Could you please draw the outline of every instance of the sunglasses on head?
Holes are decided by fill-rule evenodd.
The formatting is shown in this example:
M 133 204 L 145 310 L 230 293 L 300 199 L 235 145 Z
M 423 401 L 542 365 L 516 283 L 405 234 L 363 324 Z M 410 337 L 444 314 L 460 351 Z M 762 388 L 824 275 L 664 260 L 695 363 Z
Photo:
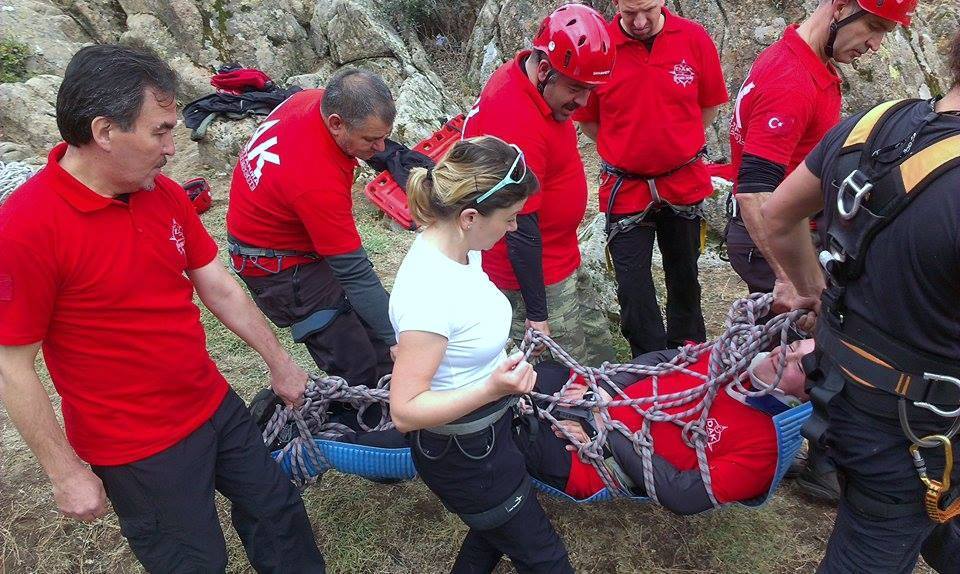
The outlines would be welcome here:
M 516 158 L 504 177 L 500 181 L 487 191 L 476 198 L 475 201 L 478 204 L 489 198 L 497 191 L 509 185 L 521 183 L 526 176 L 527 172 L 527 167 L 522 150 L 513 143 L 509 146 L 516 150 L 517 154 Z M 517 178 L 515 173 L 522 168 L 521 172 Z

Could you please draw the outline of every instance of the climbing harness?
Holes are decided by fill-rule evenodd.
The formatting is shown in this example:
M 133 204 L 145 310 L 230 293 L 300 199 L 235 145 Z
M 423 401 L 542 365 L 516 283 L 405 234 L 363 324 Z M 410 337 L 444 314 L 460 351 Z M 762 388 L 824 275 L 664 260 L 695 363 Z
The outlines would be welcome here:
M 601 161 L 601 185 L 605 184 L 611 176 L 616 178 L 610 191 L 606 214 L 605 232 L 606 236 L 605 252 L 608 271 L 613 271 L 614 267 L 610 246 L 614 238 L 621 233 L 631 230 L 644 224 L 644 220 L 648 214 L 666 208 L 671 210 L 679 216 L 690 220 L 703 219 L 704 215 L 701 203 L 693 205 L 675 205 L 663 200 L 658 191 L 656 181 L 674 174 L 706 157 L 706 146 L 691 158 L 677 167 L 657 175 L 641 175 L 621 169 Z M 641 212 L 613 222 L 612 217 L 616 198 L 625 181 L 642 180 L 647 183 L 651 196 L 651 201 Z M 701 228 L 701 252 L 704 241 L 705 228 Z
M 629 439 L 644 462 L 644 489 L 648 498 L 657 499 L 652 470 L 653 441 L 650 432 L 652 422 L 667 422 L 681 427 L 686 444 L 697 451 L 698 468 L 713 506 L 720 506 L 713 493 L 707 454 L 707 420 L 712 403 L 719 389 L 729 386 L 746 397 L 762 396 L 777 388 L 787 361 L 780 360 L 775 380 L 768 389 L 754 390 L 744 386 L 746 369 L 757 354 L 779 340 L 784 358 L 791 327 L 805 312 L 799 310 L 778 316 L 764 325 L 756 325 L 757 318 L 767 315 L 773 296 L 757 294 L 734 303 L 725 320 L 725 333 L 713 342 L 685 346 L 673 360 L 656 365 L 619 364 L 605 363 L 598 367 L 587 367 L 578 362 L 550 338 L 536 331 L 529 331 L 521 349 L 529 356 L 539 344 L 548 347 L 556 359 L 569 367 L 572 375 L 556 395 L 533 393 L 517 405 L 522 414 L 556 425 L 558 406 L 598 411 L 602 422 L 594 438 L 584 444 L 564 431 L 565 438 L 577 447 L 579 457 L 595 467 L 607 488 L 587 501 L 603 500 L 611 496 L 636 498 L 628 477 L 603 450 L 609 434 L 616 431 Z M 413 463 L 395 458 L 399 450 L 409 457 L 408 449 L 380 449 L 332 442 L 350 429 L 328 421 L 329 404 L 334 400 L 346 401 L 358 409 L 358 422 L 364 430 L 385 430 L 394 427 L 389 420 L 389 375 L 371 389 L 364 386 L 348 387 L 343 379 L 311 377 L 303 405 L 297 409 L 277 407 L 262 436 L 271 445 L 284 425 L 293 419 L 300 434 L 273 455 L 301 488 L 313 482 L 320 473 L 332 467 L 374 477 L 413 477 Z M 809 405 L 801 405 L 774 417 L 780 455 L 770 492 L 774 490 L 801 443 L 799 429 L 809 414 Z M 654 396 L 632 399 L 610 378 L 620 372 L 650 378 Z M 699 385 L 681 392 L 659 394 L 658 377 L 679 372 L 703 381 Z M 609 407 L 631 406 L 645 418 L 642 426 L 636 433 L 610 417 Z M 580 377 L 595 394 L 576 400 L 562 398 L 563 391 Z M 373 403 L 383 407 L 381 422 L 373 428 L 363 424 L 362 414 Z M 480 416 L 505 416 L 510 410 L 498 402 Z M 698 373 L 689 367 L 708 353 L 709 366 L 706 374 Z M 610 402 L 599 398 L 600 385 L 612 391 Z M 571 498 L 543 484 L 536 484 L 540 489 L 560 497 Z M 474 426 L 445 429 L 460 434 L 481 424 L 460 421 Z M 682 406 L 683 412 L 666 412 Z M 332 460 L 339 455 L 341 463 Z
M 938 357 L 914 348 L 878 329 L 843 304 L 848 285 L 862 276 L 867 252 L 876 236 L 934 181 L 945 172 L 960 165 L 960 129 L 948 131 L 940 139 L 918 150 L 915 145 L 918 137 L 927 126 L 941 115 L 935 110 L 936 100 L 925 102 L 929 109 L 908 135 L 891 144 L 880 146 L 878 140 L 888 119 L 916 106 L 923 100 L 896 100 L 877 105 L 861 118 L 847 137 L 839 153 L 833 184 L 837 191 L 835 210 L 827 210 L 824 215 L 825 243 L 818 257 L 829 279 L 822 296 L 823 312 L 816 337 L 818 349 L 840 373 L 819 375 L 824 379 L 810 391 L 811 399 L 817 407 L 805 433 L 813 440 L 820 440 L 826 431 L 825 407 L 842 389 L 847 380 L 897 396 L 900 424 L 906 437 L 911 441 L 910 453 L 927 490 L 925 505 L 930 518 L 938 521 L 960 513 L 960 502 L 941 510 L 940 503 L 950 486 L 949 475 L 952 470 L 951 440 L 960 429 L 960 369 L 954 361 Z M 943 433 L 920 438 L 911 428 L 907 408 L 908 403 L 953 421 Z M 920 448 L 935 448 L 941 445 L 948 451 L 946 476 L 941 482 L 928 479 Z M 882 503 L 863 499 L 863 503 L 885 514 L 900 511 L 885 509 Z

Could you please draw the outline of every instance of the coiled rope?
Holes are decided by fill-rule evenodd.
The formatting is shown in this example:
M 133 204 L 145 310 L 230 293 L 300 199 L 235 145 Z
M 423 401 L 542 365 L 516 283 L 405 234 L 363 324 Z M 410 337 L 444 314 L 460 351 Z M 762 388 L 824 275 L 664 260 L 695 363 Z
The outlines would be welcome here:
M 10 194 L 34 174 L 36 170 L 34 167 L 22 162 L 13 161 L 15 162 L 0 162 L 0 205 L 4 202 Z

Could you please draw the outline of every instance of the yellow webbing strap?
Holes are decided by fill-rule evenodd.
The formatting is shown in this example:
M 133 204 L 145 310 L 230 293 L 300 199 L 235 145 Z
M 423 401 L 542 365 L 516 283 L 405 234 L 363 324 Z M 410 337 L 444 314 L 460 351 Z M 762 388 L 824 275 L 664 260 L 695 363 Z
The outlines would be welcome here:
M 904 100 L 900 99 L 886 102 L 878 105 L 864 115 L 858 122 L 845 141 L 843 147 L 845 149 L 857 145 L 861 145 L 866 142 L 875 127 L 888 110 Z
M 906 193 L 910 193 L 930 174 L 948 162 L 960 157 L 960 135 L 955 135 L 940 141 L 914 154 L 901 164 L 899 168 Z

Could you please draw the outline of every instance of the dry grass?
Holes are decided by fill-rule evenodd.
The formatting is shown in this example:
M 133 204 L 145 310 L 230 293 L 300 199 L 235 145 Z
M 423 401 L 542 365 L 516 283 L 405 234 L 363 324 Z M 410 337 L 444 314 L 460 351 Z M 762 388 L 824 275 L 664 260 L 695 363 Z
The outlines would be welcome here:
M 577 571 L 602 573 L 669 572 L 791 573 L 812 571 L 823 551 L 832 518 L 832 509 L 807 503 L 787 484 L 769 504 L 759 510 L 736 507 L 691 518 L 676 517 L 654 506 L 623 502 L 581 506 L 540 498 L 566 543 Z M 330 472 L 303 496 L 318 540 L 334 573 L 436 573 L 447 572 L 466 528 L 418 481 L 382 486 L 357 477 Z M 0 409 L 0 573 L 121 573 L 142 571 L 121 536 L 114 514 L 88 526 L 58 517 L 47 480 L 34 459 Z M 256 355 L 205 311 L 209 350 L 231 384 L 248 400 L 265 382 L 264 367 Z M 395 231 L 357 194 L 357 218 L 367 248 L 383 280 L 388 286 L 413 237 L 411 233 Z M 728 268 L 705 270 L 702 277 L 707 322 L 714 336 L 730 301 L 744 292 L 742 285 Z M 215 207 L 203 217 L 206 224 L 222 246 L 227 179 L 214 180 Z M 250 572 L 239 541 L 229 524 L 226 502 L 221 499 L 219 506 L 230 553 L 229 572 Z M 305 351 L 280 332 L 281 338 L 305 366 L 311 363 Z M 179 179 L 188 175 L 189 166 L 176 165 L 174 173 Z M 497 572 L 511 571 L 505 560 Z

